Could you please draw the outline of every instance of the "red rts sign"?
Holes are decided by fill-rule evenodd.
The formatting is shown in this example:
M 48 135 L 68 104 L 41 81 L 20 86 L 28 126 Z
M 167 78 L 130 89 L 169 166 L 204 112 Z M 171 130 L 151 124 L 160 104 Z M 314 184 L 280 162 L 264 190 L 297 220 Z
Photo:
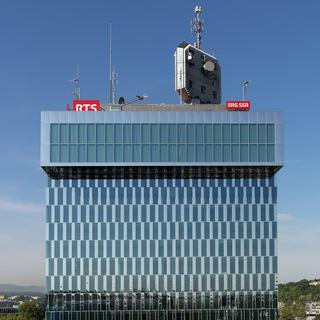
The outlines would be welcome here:
M 246 111 L 250 110 L 250 101 L 227 101 L 226 104 L 226 108 L 227 110 L 240 111 Z
M 100 111 L 100 101 L 98 100 L 74 100 L 73 103 L 73 110 L 76 111 Z

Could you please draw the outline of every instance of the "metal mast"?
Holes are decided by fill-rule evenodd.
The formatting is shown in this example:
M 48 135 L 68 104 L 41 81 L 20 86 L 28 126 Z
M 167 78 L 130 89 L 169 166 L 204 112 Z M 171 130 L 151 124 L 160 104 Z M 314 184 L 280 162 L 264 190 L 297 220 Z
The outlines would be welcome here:
M 112 72 L 111 80 L 112 86 L 111 99 L 111 103 L 113 104 L 117 103 L 115 102 L 116 100 L 116 86 L 118 82 L 118 74 L 114 69 Z
M 77 65 L 77 73 L 72 80 L 69 80 L 74 83 L 75 87 L 73 93 L 72 93 L 74 100 L 80 100 L 80 78 L 79 69 L 79 65 Z
M 244 102 L 247 98 L 247 88 L 250 82 L 251 81 L 246 80 L 245 82 L 244 80 L 242 87 L 243 85 L 243 100 Z
M 195 33 L 196 37 L 195 47 L 199 49 L 200 49 L 201 45 L 201 34 L 203 31 L 203 26 L 204 22 L 203 21 L 200 17 L 200 15 L 202 11 L 202 7 L 200 6 L 196 6 L 194 11 L 196 15 L 196 16 L 191 22 L 192 28 L 192 32 Z
M 113 103 L 113 88 L 112 71 L 112 24 L 110 21 L 109 30 L 109 102 L 112 103 Z

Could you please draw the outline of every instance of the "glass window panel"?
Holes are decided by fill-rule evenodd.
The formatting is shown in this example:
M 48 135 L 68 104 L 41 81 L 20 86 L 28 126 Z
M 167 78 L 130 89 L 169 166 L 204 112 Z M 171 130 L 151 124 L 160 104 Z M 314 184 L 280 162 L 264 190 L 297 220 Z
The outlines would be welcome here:
M 176 143 L 177 141 L 177 125 L 175 124 L 169 124 L 169 143 Z
M 268 145 L 267 148 L 267 158 L 268 162 L 274 162 L 275 160 L 275 145 Z
M 222 128 L 221 124 L 214 124 L 214 132 L 213 130 L 214 136 L 214 143 L 221 143 L 222 141 Z
M 70 124 L 69 127 L 69 143 L 78 143 L 78 125 L 76 124 Z
M 240 141 L 240 129 L 239 124 L 232 124 L 231 127 L 231 135 L 232 143 L 239 143 Z
M 212 162 L 213 160 L 213 146 L 208 144 L 205 147 L 205 161 L 208 162 Z
M 195 132 L 194 125 L 192 124 L 187 124 L 186 127 L 187 139 L 187 143 L 194 143 L 195 141 Z
M 267 127 L 267 137 L 268 143 L 273 143 L 271 144 L 275 143 L 275 134 L 274 125 L 272 124 L 268 124 Z
M 132 129 L 132 133 L 133 141 L 131 142 L 136 143 L 140 143 L 141 141 L 141 135 L 140 128 L 140 124 L 133 124 Z
M 79 162 L 86 162 L 87 160 L 86 145 L 82 144 L 80 144 L 79 147 L 79 155 L 78 153 Z
M 219 145 L 214 145 L 214 161 L 217 162 L 222 162 L 222 146 L 218 144 Z
M 174 162 L 178 161 L 177 160 L 177 145 L 169 145 L 169 161 Z
M 185 143 L 186 141 L 186 128 L 185 124 L 178 124 L 178 142 L 181 143 Z
M 194 162 L 195 160 L 195 146 L 193 145 L 187 145 L 187 161 L 190 162 Z
M 69 157 L 70 162 L 77 162 L 78 160 L 77 149 L 77 145 L 75 144 L 71 144 L 70 147 L 70 152 Z
M 257 143 L 258 141 L 258 134 L 257 125 L 255 124 L 250 124 L 249 127 L 249 142 L 252 143 Z
M 243 162 L 248 162 L 249 160 L 249 149 L 248 145 L 244 144 L 242 145 L 240 145 L 240 161 Z
M 96 155 L 95 153 L 96 149 L 94 144 L 89 144 L 88 147 L 88 162 L 95 162 L 96 160 Z
M 258 149 L 259 153 L 258 156 L 258 160 L 262 162 L 266 162 L 267 160 L 266 149 L 266 145 L 259 145 Z
M 168 125 L 166 124 L 161 124 L 160 127 L 160 143 L 168 143 Z
M 205 143 L 213 143 L 213 128 L 211 124 L 205 124 L 204 127 L 204 137 Z
M 115 162 L 121 162 L 123 161 L 122 156 L 122 145 L 118 144 L 117 143 L 114 147 L 114 158 Z
M 89 124 L 87 125 L 88 131 L 88 143 L 95 143 L 95 125 L 93 124 Z
M 181 162 L 185 162 L 187 160 L 186 153 L 186 146 L 184 145 L 178 145 L 178 161 Z
M 243 143 L 249 143 L 249 126 L 246 124 L 240 124 L 240 142 Z
M 150 146 L 148 145 L 142 145 L 142 162 L 149 162 L 150 160 Z
M 57 124 L 51 124 L 50 131 L 50 142 L 53 143 L 59 143 L 59 125 Z
M 232 161 L 234 162 L 238 162 L 240 161 L 239 146 L 238 144 L 235 145 L 234 143 L 232 146 Z
M 68 160 L 68 145 L 66 144 L 61 144 L 60 147 L 60 162 L 68 162 L 69 158 Z
M 60 124 L 60 143 L 68 143 L 68 125 L 66 124 Z
M 122 125 L 120 124 L 115 124 L 114 127 L 114 133 L 115 143 L 122 143 L 123 141 L 122 129 Z
M 50 146 L 50 161 L 53 162 L 59 162 L 59 146 L 55 144 L 54 144 Z
M 78 142 L 81 143 L 87 143 L 87 132 L 86 128 L 87 129 L 85 124 L 79 124 L 78 127 Z
M 252 162 L 257 162 L 258 157 L 257 152 L 257 145 L 250 145 L 249 148 L 249 161 Z
M 264 124 L 259 124 L 258 127 L 258 139 L 259 143 L 267 143 L 267 132 L 266 125 Z
M 105 141 L 108 143 L 114 143 L 114 131 L 113 124 L 106 124 L 106 134 Z
M 204 145 L 196 145 L 196 160 L 200 162 L 203 162 L 204 160 Z
M 107 162 L 111 162 L 115 161 L 113 159 L 113 145 L 111 144 L 107 144 L 106 147 L 106 156 L 105 158 Z
M 151 124 L 151 142 L 154 143 L 159 143 L 159 128 L 158 124 Z
M 168 145 L 160 145 L 160 161 L 163 162 L 167 162 L 168 160 Z
M 204 129 L 203 124 L 197 124 L 196 127 L 196 143 L 203 143 L 204 141 Z
M 143 124 L 141 125 L 142 135 L 142 143 L 149 143 L 150 141 L 150 128 L 149 124 Z
M 222 142 L 225 143 L 229 143 L 231 142 L 231 138 L 230 125 L 228 124 L 223 124 L 222 127 Z
M 132 148 L 131 144 L 128 144 L 124 145 L 124 162 L 132 162 Z
M 105 143 L 105 125 L 103 124 L 97 124 L 96 127 L 96 143 Z
M 136 162 L 140 162 L 141 160 L 141 155 L 140 157 L 141 151 L 141 146 L 139 144 L 135 144 L 134 146 L 133 144 L 133 161 Z
M 158 145 L 153 145 L 155 144 L 151 145 L 151 160 L 152 162 L 156 162 L 159 161 L 159 154 Z
M 98 144 L 97 147 L 97 162 L 104 162 L 105 160 L 105 145 L 103 144 Z
M 223 162 L 230 162 L 231 160 L 231 150 L 230 145 L 223 145 Z
M 126 143 L 131 143 L 132 141 L 132 135 L 131 124 L 124 124 L 123 127 L 123 142 Z M 118 142 L 120 142 L 119 140 Z

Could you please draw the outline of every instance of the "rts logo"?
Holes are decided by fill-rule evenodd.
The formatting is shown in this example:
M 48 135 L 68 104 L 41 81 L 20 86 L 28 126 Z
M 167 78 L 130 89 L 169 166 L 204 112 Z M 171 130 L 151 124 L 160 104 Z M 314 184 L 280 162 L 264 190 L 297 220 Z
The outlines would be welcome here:
M 76 111 L 100 111 L 100 101 L 98 100 L 74 100 L 73 103 L 73 110 Z

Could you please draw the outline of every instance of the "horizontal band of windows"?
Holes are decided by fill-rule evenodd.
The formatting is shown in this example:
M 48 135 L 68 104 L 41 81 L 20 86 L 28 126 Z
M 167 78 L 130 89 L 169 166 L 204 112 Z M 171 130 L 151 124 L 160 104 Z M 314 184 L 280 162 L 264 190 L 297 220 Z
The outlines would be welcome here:
M 83 163 L 90 162 L 109 162 L 198 162 L 269 162 L 273 163 L 275 160 L 276 149 L 275 144 L 51 144 L 50 149 L 50 162 L 79 162 Z
M 51 124 L 50 129 L 50 143 L 68 143 L 72 144 L 85 143 L 164 143 L 268 143 L 275 144 L 275 124 L 195 124 L 191 123 L 179 124 L 159 124 L 155 123 L 147 124 L 66 124 Z
M 50 291 L 47 296 L 48 306 L 48 311 L 82 311 L 85 309 L 93 311 L 103 311 L 100 313 L 106 317 L 105 311 L 110 310 L 120 310 L 125 308 L 126 312 L 122 315 L 130 316 L 128 315 L 136 316 L 131 319 L 138 319 L 142 315 L 127 310 L 148 310 L 148 315 L 151 315 L 150 319 L 156 319 L 156 313 L 158 309 L 176 313 L 180 308 L 181 315 L 187 314 L 189 308 L 193 311 L 211 312 L 208 310 L 219 312 L 219 308 L 223 315 L 227 311 L 239 314 L 245 310 L 247 315 L 249 309 L 257 311 L 260 307 L 265 311 L 273 311 L 276 315 L 277 301 L 277 293 L 270 291 L 245 292 L 229 291 L 216 291 L 216 290 L 204 292 L 182 291 L 177 294 L 176 292 L 153 292 L 139 291 L 131 292 L 111 293 L 92 291 L 81 292 L 77 291 L 66 291 L 58 290 L 59 292 Z M 111 319 L 116 314 L 109 314 L 108 317 L 98 319 Z M 233 319 L 248 319 L 243 317 L 237 317 Z M 211 319 L 219 319 L 218 313 L 216 317 Z M 258 319 L 259 312 L 256 317 L 251 319 Z M 190 314 L 187 319 L 193 319 Z M 267 319 L 276 319 L 274 316 Z M 228 319 L 225 317 L 221 317 L 220 319 Z M 203 319 L 210 319 L 206 317 Z
M 120 167 L 95 166 L 42 166 L 43 169 L 51 179 L 147 179 L 151 178 L 168 179 L 246 179 L 264 179 L 273 177 L 281 168 L 281 166 L 220 166 L 162 166 L 144 166 L 135 167 L 133 166 Z

